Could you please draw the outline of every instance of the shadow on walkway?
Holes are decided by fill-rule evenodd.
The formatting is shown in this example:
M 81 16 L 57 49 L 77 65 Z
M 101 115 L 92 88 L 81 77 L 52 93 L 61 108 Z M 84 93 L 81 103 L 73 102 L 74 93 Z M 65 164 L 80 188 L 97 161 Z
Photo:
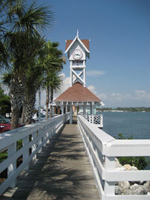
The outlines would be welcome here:
M 18 188 L 8 190 L 3 196 L 0 200 L 99 200 L 99 196 L 95 183 L 90 165 L 85 150 L 78 128 L 78 125 L 74 123 L 76 123 L 76 119 L 73 119 L 74 124 L 66 124 L 60 136 L 54 140 L 44 148 L 42 153 L 38 155 L 38 160 L 36 164 L 32 164 L 30 169 L 26 172 L 22 173 L 18 178 Z

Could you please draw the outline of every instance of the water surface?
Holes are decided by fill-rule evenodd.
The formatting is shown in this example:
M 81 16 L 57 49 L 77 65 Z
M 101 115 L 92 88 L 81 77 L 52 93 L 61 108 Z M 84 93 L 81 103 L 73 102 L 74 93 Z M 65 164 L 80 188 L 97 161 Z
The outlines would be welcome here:
M 150 112 L 103 112 L 99 114 L 103 114 L 104 121 L 104 125 L 103 129 L 104 131 L 112 136 L 117 138 L 118 136 L 118 134 L 122 133 L 124 137 L 128 138 L 129 137 L 132 135 L 134 139 L 150 139 Z

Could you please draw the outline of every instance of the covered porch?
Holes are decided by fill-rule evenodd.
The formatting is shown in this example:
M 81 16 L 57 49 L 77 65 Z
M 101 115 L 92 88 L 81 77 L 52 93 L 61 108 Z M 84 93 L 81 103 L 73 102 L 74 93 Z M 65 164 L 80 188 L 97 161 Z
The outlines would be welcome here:
M 66 112 L 69 111 L 70 113 L 70 124 L 72 124 L 72 120 L 73 114 L 75 115 L 80 114 L 84 115 L 88 114 L 92 115 L 97 113 L 94 113 L 94 110 L 96 106 L 100 106 L 101 104 L 101 100 L 87 88 L 83 86 L 80 82 L 76 82 L 73 86 L 69 88 L 58 97 L 55 100 L 56 105 L 61 107 L 62 113 L 63 115 L 66 110 Z M 87 111 L 88 109 L 88 113 Z
M 70 121 L 69 119 L 70 124 L 72 124 L 73 116 L 81 115 L 85 116 L 88 115 L 92 115 L 96 114 L 95 111 L 96 106 L 100 104 L 97 102 L 87 102 L 73 101 L 67 102 L 69 101 L 60 101 L 62 102 L 58 102 L 57 101 L 56 106 L 60 107 L 61 111 L 61 114 L 66 114 L 64 113 L 70 112 Z

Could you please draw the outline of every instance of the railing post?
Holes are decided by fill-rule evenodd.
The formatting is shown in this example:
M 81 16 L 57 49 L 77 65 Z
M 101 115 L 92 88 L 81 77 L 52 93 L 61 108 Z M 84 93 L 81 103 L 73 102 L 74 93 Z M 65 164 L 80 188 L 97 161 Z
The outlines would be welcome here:
M 29 155 L 29 149 L 23 153 L 23 162 L 27 160 Z M 23 146 L 26 146 L 29 142 L 29 136 L 28 136 L 24 138 L 23 139 Z M 29 168 L 29 163 L 25 168 L 25 170 L 28 170 Z
M 92 119 L 91 121 L 91 115 L 89 115 L 88 121 L 91 123 Z
M 106 180 L 105 179 L 104 186 L 104 191 L 106 195 L 115 195 L 115 182 L 110 182 Z M 105 156 L 105 172 L 108 173 L 106 172 L 111 171 L 115 170 L 115 157 L 109 157 Z
M 42 145 L 42 139 L 41 137 L 38 141 L 38 146 Z M 40 137 L 42 133 L 42 129 L 41 128 L 38 132 L 38 137 Z M 43 152 L 42 151 L 42 147 L 41 147 L 38 152 L 39 153 Z
M 64 105 L 65 104 L 61 105 L 61 115 L 64 115 Z
M 100 124 L 102 128 L 103 126 L 103 115 L 100 115 Z
M 8 178 L 16 169 L 16 160 L 11 161 L 13 162 L 8 166 L 8 173 L 7 171 Z M 8 147 L 8 158 L 12 156 L 10 155 L 13 155 L 16 151 L 16 142 L 12 144 Z M 10 183 L 10 187 L 15 187 L 16 185 L 16 178 Z
M 90 123 L 94 124 L 94 115 L 92 115 L 92 122 Z
M 46 134 L 45 132 L 43 139 L 43 147 L 47 146 L 46 145 Z M 46 125 L 43 130 L 44 132 L 47 128 L 47 127 Z
M 32 135 L 32 140 L 33 140 L 37 137 L 37 133 L 35 131 Z M 32 147 L 32 154 L 36 149 L 36 144 L 33 144 Z M 35 155 L 32 159 L 34 162 L 37 158 L 37 155 Z
M 70 124 L 72 124 L 72 123 L 73 119 L 72 121 L 73 113 L 72 104 L 71 102 L 70 109 Z

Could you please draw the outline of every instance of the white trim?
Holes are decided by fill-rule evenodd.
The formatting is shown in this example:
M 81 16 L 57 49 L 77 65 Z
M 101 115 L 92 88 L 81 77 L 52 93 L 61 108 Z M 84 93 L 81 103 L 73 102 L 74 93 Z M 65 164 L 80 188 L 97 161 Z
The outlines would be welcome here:
M 79 38 L 78 35 L 77 35 L 68 47 L 65 52 L 66 54 L 72 46 L 74 44 L 77 39 L 79 42 L 83 47 L 86 51 L 87 53 L 91 53 L 90 52 Z

